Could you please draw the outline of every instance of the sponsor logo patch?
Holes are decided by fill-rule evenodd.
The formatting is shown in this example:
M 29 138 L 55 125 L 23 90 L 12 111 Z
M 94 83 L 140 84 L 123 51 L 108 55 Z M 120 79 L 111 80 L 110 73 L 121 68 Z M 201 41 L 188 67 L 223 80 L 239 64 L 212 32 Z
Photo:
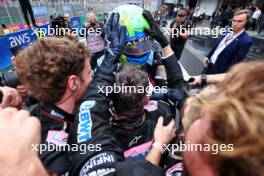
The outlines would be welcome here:
M 58 146 L 65 146 L 67 143 L 68 135 L 69 134 L 64 131 L 61 131 L 49 130 L 48 133 L 46 140 L 46 141 L 54 144 Z
M 150 112 L 154 111 L 158 109 L 158 102 L 156 101 L 149 101 L 149 103 L 148 104 L 144 106 L 144 110 L 145 109 L 149 112 Z
M 115 157 L 112 153 L 108 152 L 104 152 L 95 156 L 88 160 L 82 168 L 80 172 L 80 176 L 96 176 L 112 175 L 115 173 L 116 162 L 116 158 Z
M 79 144 L 80 143 L 89 140 L 92 136 L 91 132 L 92 128 L 92 120 L 90 112 L 90 109 L 94 107 L 95 103 L 95 101 L 86 101 L 82 103 L 79 109 L 80 109 L 79 115 L 78 134 L 77 140 Z

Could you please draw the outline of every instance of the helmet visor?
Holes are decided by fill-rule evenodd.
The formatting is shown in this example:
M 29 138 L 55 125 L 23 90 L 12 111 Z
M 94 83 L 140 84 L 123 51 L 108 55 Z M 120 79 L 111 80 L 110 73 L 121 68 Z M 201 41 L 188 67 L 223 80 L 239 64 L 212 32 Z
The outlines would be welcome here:
M 152 50 L 153 45 L 154 41 L 149 36 L 145 36 L 145 37 L 140 38 L 136 40 L 130 41 L 125 43 L 125 48 L 124 46 L 123 54 L 133 56 L 138 56 L 143 55 L 147 53 L 151 50 Z

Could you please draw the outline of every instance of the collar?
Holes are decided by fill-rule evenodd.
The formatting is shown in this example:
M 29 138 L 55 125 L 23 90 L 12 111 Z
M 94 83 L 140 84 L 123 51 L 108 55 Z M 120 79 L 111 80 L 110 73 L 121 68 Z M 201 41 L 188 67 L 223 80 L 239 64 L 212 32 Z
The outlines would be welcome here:
M 234 39 L 240 36 L 245 30 L 244 28 L 243 30 L 236 34 L 231 34 Z
M 55 105 L 51 104 L 43 104 L 43 105 L 40 109 L 40 113 L 53 119 L 58 121 L 63 122 L 70 123 L 70 124 L 74 122 L 74 117 L 76 117 L 72 114 L 70 114 L 61 109 Z

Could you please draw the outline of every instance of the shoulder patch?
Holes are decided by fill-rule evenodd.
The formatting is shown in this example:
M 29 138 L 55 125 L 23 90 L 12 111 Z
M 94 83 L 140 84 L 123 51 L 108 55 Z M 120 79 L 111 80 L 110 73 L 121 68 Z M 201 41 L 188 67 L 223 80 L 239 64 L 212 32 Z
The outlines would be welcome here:
M 115 175 L 116 170 L 115 169 L 117 162 L 116 156 L 115 156 L 113 152 L 102 152 L 98 154 L 91 158 L 87 161 L 86 162 L 82 168 L 79 175 L 82 176 L 102 176 L 111 175 Z
M 68 135 L 69 134 L 64 131 L 61 131 L 49 130 L 48 133 L 46 140 L 47 142 L 52 143 L 58 146 L 65 146 L 67 143 Z
M 152 101 L 154 100 L 150 101 L 149 102 L 148 104 L 144 106 L 144 109 L 148 111 L 149 112 L 150 112 L 154 111 L 158 109 L 158 102 L 156 101 Z
M 136 158 L 145 158 L 149 151 L 153 143 L 153 140 L 150 141 L 145 143 L 131 148 L 125 151 L 124 150 L 124 154 L 125 158 L 131 157 Z
M 180 163 L 178 163 L 170 168 L 166 171 L 166 176 L 173 176 L 177 175 L 178 176 L 182 176 L 183 174 L 183 167 L 182 162 Z

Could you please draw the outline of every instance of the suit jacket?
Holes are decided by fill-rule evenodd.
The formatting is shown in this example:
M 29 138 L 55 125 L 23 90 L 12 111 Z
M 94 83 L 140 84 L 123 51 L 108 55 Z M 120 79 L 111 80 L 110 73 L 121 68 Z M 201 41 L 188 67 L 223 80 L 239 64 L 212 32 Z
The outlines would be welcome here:
M 224 73 L 228 71 L 232 66 L 244 60 L 244 59 L 247 54 L 252 43 L 251 39 L 245 31 L 241 34 L 235 39 L 219 54 L 215 63 L 215 64 L 210 63 L 208 68 L 205 72 L 208 74 L 213 74 Z M 210 59 L 217 47 L 225 36 L 221 36 L 215 44 L 210 52 L 207 57 Z

